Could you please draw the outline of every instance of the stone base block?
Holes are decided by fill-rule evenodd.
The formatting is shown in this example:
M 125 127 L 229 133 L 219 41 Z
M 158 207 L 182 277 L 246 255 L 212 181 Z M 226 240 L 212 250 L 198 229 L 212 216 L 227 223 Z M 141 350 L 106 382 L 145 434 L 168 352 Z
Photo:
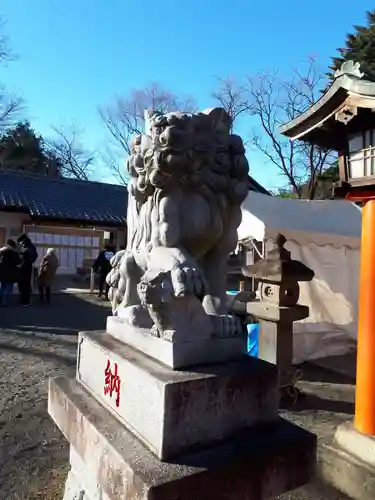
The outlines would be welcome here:
M 355 430 L 352 424 L 346 423 L 338 427 L 334 439 L 332 443 L 323 443 L 320 448 L 319 455 L 319 473 L 324 480 L 349 497 L 355 500 L 374 500 L 375 496 L 375 439 L 361 434 Z
M 246 335 L 232 338 L 216 338 L 192 342 L 172 342 L 150 335 L 148 331 L 140 329 L 136 329 L 126 323 L 120 321 L 114 316 L 107 317 L 107 333 L 119 340 L 142 352 L 173 369 L 183 369 L 194 365 L 214 363 L 220 362 L 236 358 L 246 353 L 247 343 L 247 339 Z
M 77 379 L 103 406 L 109 410 L 151 450 L 161 459 L 167 459 L 188 450 L 195 449 L 226 438 L 256 424 L 274 421 L 278 418 L 278 402 L 279 398 L 277 369 L 274 365 L 246 356 L 233 361 L 221 364 L 195 367 L 188 372 L 173 370 L 161 364 L 103 332 L 81 332 L 79 338 L 77 369 Z
M 70 463 L 71 467 L 65 485 L 64 500 L 110 500 L 99 484 L 97 482 L 95 476 L 95 470 L 91 470 L 89 465 L 84 462 L 76 451 L 73 446 L 70 446 Z
M 371 467 L 375 469 L 375 437 L 362 434 L 355 429 L 352 423 L 346 423 L 339 426 L 336 431 L 334 439 L 335 443 L 343 450 L 351 454 Z
M 152 453 L 74 380 L 59 378 L 50 380 L 49 393 L 49 413 L 86 466 L 95 485 L 99 485 L 108 500 L 176 500 L 205 500 L 209 497 L 218 500 L 266 500 L 305 484 L 312 478 L 316 456 L 316 436 L 286 421 L 279 420 L 272 425 L 255 429 L 236 438 L 198 453 L 181 456 L 167 462 L 162 462 Z

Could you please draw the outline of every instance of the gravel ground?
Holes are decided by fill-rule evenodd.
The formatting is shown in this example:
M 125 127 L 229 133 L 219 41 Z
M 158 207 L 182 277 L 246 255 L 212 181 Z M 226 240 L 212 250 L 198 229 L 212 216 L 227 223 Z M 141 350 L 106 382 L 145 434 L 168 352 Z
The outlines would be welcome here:
M 68 445 L 60 432 L 47 414 L 47 386 L 49 377 L 63 375 L 74 376 L 77 340 L 77 331 L 104 328 L 108 309 L 98 302 L 90 301 L 87 295 L 81 298 L 70 295 L 57 295 L 51 307 L 36 305 L 27 309 L 12 307 L 0 310 L 0 348 L 1 352 L 0 377 L 0 467 L 0 500 L 27 500 L 42 499 L 49 500 L 62 498 L 61 487 L 68 465 Z
M 0 379 L 0 500 L 62 500 L 64 482 L 68 468 L 68 444 L 47 413 L 47 385 L 49 377 L 63 375 L 74 376 L 78 330 L 104 329 L 108 309 L 107 305 L 87 295 L 57 295 L 51 307 L 36 305 L 27 309 L 11 307 L 0 310 L 0 348 L 1 352 Z M 322 436 L 332 433 L 337 424 L 352 417 L 354 390 L 352 381 L 340 379 L 324 370 L 306 366 L 302 388 L 310 394 L 291 411 L 283 411 L 284 416 L 298 424 L 310 429 Z M 343 500 L 347 498 L 316 481 L 310 485 L 279 498 L 283 500 Z

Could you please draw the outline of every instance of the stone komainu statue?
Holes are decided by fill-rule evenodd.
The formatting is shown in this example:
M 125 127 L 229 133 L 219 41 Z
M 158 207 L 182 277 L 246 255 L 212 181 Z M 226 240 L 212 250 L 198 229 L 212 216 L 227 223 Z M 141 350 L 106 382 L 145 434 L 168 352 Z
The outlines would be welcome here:
M 113 268 L 107 279 L 110 288 L 110 298 L 114 314 L 118 319 L 135 327 L 148 329 L 154 335 L 174 341 L 213 336 L 233 336 L 239 333 L 238 320 L 227 315 L 226 286 L 227 257 L 237 244 L 237 228 L 242 220 L 240 206 L 248 192 L 248 165 L 242 140 L 239 136 L 230 133 L 231 119 L 225 110 L 216 108 L 196 114 L 146 112 L 146 134 L 137 136 L 132 143 L 132 154 L 127 162 L 130 176 L 127 223 L 128 227 L 127 249 L 117 253 L 111 263 Z

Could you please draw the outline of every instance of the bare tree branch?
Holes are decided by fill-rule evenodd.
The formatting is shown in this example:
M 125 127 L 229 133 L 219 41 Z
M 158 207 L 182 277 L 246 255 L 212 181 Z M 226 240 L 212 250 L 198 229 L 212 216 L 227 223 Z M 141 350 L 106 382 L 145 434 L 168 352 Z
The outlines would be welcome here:
M 278 127 L 284 123 L 294 119 L 310 106 L 319 98 L 324 78 L 323 73 L 318 71 L 315 58 L 308 58 L 304 71 L 293 69 L 292 77 L 287 80 L 281 78 L 278 72 L 265 72 L 247 77 L 243 86 L 234 86 L 233 80 L 226 79 L 214 96 L 218 102 L 231 112 L 234 119 L 242 114 L 257 119 L 259 126 L 257 130 L 252 132 L 250 142 L 254 148 L 262 153 L 268 162 L 274 165 L 286 180 L 289 187 L 298 198 L 303 197 L 313 199 L 315 195 L 319 177 L 337 159 L 331 151 L 323 151 L 315 146 L 309 145 L 299 141 L 291 141 L 279 134 Z
M 12 50 L 10 46 L 9 39 L 9 38 L 6 33 L 6 22 L 0 15 L 0 61 L 1 63 L 5 63 L 17 59 L 16 55 Z
M 237 85 L 236 81 L 230 77 L 219 79 L 219 89 L 213 93 L 212 97 L 219 103 L 221 107 L 225 109 L 230 116 L 232 121 L 231 127 L 232 131 L 235 125 L 235 121 L 248 110 L 248 105 L 245 94 L 244 89 Z
M 12 126 L 18 121 L 20 113 L 23 109 L 23 100 L 19 97 L 14 94 L 7 93 L 6 89 L 0 85 L 0 135 L 2 135 L 8 128 Z
M 315 59 L 311 58 L 307 62 L 307 67 L 304 72 L 294 69 L 292 78 L 286 81 L 279 78 L 279 74 L 262 74 L 248 78 L 245 87 L 248 98 L 250 114 L 259 120 L 263 134 L 265 140 L 261 141 L 257 137 L 253 142 L 254 146 L 265 155 L 274 164 L 286 179 L 293 192 L 299 197 L 314 198 L 317 184 L 320 174 L 334 162 L 334 155 L 330 152 L 324 152 L 316 146 L 297 141 L 292 142 L 278 133 L 278 127 L 282 124 L 295 118 L 316 101 L 323 84 L 323 74 L 317 71 Z
M 59 162 L 60 172 L 64 177 L 70 177 L 82 180 L 88 180 L 91 173 L 96 156 L 95 152 L 88 151 L 81 145 L 81 137 L 82 131 L 74 122 L 68 127 L 51 127 L 55 134 L 55 138 L 46 142 L 45 146 L 48 153 Z
M 24 104 L 22 99 L 14 93 L 7 92 L 6 88 L 0 84 L 0 134 L 3 134 L 6 130 L 17 122 L 19 118 L 19 114 L 22 109 Z M 16 59 L 16 55 L 11 50 L 8 37 L 5 31 L 6 23 L 0 16 L 0 64 L 5 64 Z
M 131 140 L 134 135 L 141 134 L 144 130 L 144 113 L 145 109 L 152 109 L 157 110 L 163 113 L 177 110 L 191 112 L 195 110 L 195 104 L 193 99 L 189 98 L 181 100 L 170 92 L 163 89 L 157 84 L 153 83 L 144 89 L 133 90 L 129 98 L 123 98 L 117 97 L 114 103 L 108 106 L 99 109 L 99 113 L 105 127 L 109 136 L 109 142 L 105 150 L 101 155 L 104 162 L 116 178 L 123 184 L 127 184 L 127 176 L 123 168 L 125 158 L 130 155 L 131 147 Z
M 102 151 L 100 155 L 103 163 L 117 180 L 120 184 L 127 185 L 129 180 L 129 175 L 125 168 L 124 155 L 118 148 L 114 147 L 109 147 L 108 144 L 104 151 Z

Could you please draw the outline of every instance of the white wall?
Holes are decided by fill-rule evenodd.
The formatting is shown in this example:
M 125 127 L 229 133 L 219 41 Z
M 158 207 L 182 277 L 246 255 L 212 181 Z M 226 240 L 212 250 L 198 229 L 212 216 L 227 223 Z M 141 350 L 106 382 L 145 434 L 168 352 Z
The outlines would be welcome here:
M 1 240 L 4 232 L 4 243 L 9 237 L 16 239 L 24 230 L 24 226 L 28 226 L 27 230 L 31 235 L 33 226 L 38 227 L 43 226 L 47 231 L 49 227 L 54 228 L 58 227 L 67 229 L 75 227 L 73 226 L 56 224 L 46 225 L 40 222 L 39 224 L 32 220 L 28 214 L 4 212 L 0 210 L 0 240 Z M 115 233 L 115 239 L 114 243 L 117 245 L 123 244 L 125 239 L 126 232 L 126 228 L 120 229 L 97 227 L 99 233 L 101 234 L 107 230 Z M 60 265 L 58 272 L 60 274 L 76 274 L 76 267 L 72 268 L 68 268 Z M 39 258 L 36 264 L 37 266 L 41 258 L 44 255 L 46 248 L 38 248 Z M 85 229 L 94 229 L 94 226 L 89 226 Z M 99 248 L 94 252 L 96 257 L 99 251 Z M 70 251 L 75 251 L 79 253 L 79 251 L 73 249 Z M 32 241 L 36 244 L 38 242 Z
M 0 228 L 5 229 L 5 240 L 11 237 L 16 238 L 23 230 L 23 225 L 31 220 L 27 214 L 13 213 L 9 213 L 0 211 Z

